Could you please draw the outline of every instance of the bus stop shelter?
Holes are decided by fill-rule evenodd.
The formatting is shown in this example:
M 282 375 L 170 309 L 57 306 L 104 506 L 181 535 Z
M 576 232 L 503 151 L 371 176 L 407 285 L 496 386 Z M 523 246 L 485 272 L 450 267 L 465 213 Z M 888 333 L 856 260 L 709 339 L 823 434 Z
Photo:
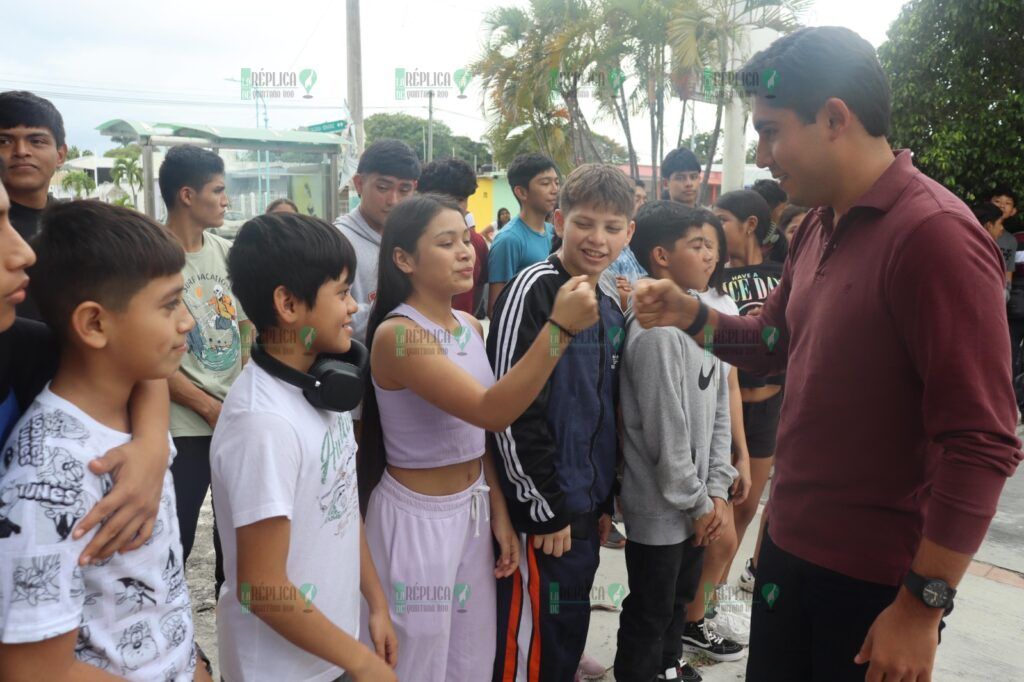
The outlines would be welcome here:
M 330 133 L 178 123 L 153 123 L 124 119 L 113 119 L 97 127 L 99 132 L 123 143 L 137 143 L 142 149 L 143 198 L 147 215 L 156 219 L 156 178 L 158 170 L 154 166 L 154 152 L 159 147 L 170 147 L 190 144 L 210 149 L 218 153 L 224 150 L 247 150 L 256 151 L 260 159 L 257 169 L 263 164 L 262 158 L 270 159 L 269 152 L 283 153 L 321 154 L 320 173 L 323 177 L 322 215 L 331 219 L 339 214 L 338 196 L 339 164 L 349 142 L 341 135 Z M 270 175 L 270 162 L 266 161 L 266 166 L 268 188 Z

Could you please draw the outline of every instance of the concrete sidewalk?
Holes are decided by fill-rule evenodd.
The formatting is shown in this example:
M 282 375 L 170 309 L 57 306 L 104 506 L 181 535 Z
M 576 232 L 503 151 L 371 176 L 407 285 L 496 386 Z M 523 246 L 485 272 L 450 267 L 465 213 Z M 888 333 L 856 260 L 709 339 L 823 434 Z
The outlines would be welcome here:
M 1014 682 L 1024 680 L 1024 466 L 1007 482 L 995 517 L 983 545 L 958 589 L 955 609 L 948 619 L 937 655 L 933 679 L 937 682 L 960 680 L 984 680 L 988 682 Z M 586 652 L 610 669 L 603 679 L 610 682 L 615 679 L 611 666 L 615 655 L 618 614 L 595 609 L 592 617 Z M 603 548 L 595 587 L 599 590 L 615 583 L 627 585 L 627 578 L 623 551 Z M 744 680 L 746 659 L 730 663 L 711 663 L 692 661 L 707 682 Z M 730 576 L 730 584 L 735 586 L 745 558 L 752 555 L 756 530 L 760 519 L 760 511 L 741 546 Z M 1018 435 L 1024 437 L 1024 428 L 1020 428 Z
M 938 652 L 934 680 L 938 682 L 961 680 L 996 682 L 1024 682 L 1024 469 L 1023 465 L 1008 482 L 986 539 L 959 588 L 955 610 L 948 620 Z M 218 670 L 213 590 L 212 515 L 208 498 L 201 514 L 195 546 L 186 567 L 192 600 L 197 639 Z M 586 652 L 610 669 L 603 678 L 609 682 L 615 679 L 611 667 L 615 656 L 618 613 L 594 610 L 592 616 Z M 602 549 L 601 563 L 595 583 L 597 590 L 616 583 L 627 585 L 623 550 Z M 744 680 L 746 659 L 737 662 L 706 665 L 696 662 L 704 679 L 709 682 Z M 752 554 L 759 515 L 752 523 L 734 564 L 730 584 L 735 585 L 744 560 Z M 1024 427 L 1020 427 L 1017 434 L 1024 438 Z

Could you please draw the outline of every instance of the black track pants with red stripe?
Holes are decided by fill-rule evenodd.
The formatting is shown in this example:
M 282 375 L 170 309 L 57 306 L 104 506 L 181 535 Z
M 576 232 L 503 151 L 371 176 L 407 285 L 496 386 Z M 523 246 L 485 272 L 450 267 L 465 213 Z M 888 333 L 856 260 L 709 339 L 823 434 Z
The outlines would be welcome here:
M 572 682 L 584 651 L 590 620 L 590 595 L 599 561 L 599 540 L 595 515 L 592 523 L 574 525 L 571 550 L 558 559 L 533 548 L 533 536 L 519 535 L 522 546 L 519 571 L 507 578 L 498 581 L 498 637 L 493 682 Z

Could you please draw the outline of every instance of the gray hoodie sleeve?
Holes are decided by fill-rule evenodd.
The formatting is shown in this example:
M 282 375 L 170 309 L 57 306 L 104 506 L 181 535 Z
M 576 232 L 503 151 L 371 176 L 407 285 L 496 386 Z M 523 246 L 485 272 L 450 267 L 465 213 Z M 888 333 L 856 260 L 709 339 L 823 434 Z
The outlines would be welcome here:
M 664 500 L 673 507 L 687 513 L 695 520 L 713 509 L 713 504 L 695 466 L 691 443 L 690 423 L 684 410 L 683 370 L 686 356 L 690 350 L 680 332 L 666 328 L 654 328 L 640 333 L 629 349 L 629 356 L 637 359 L 628 364 L 632 383 L 635 388 L 637 407 L 643 419 L 642 435 L 646 454 L 656 459 L 653 463 L 658 488 Z
M 720 378 L 713 432 L 711 442 L 708 479 L 707 484 L 708 494 L 712 497 L 716 497 L 727 500 L 729 489 L 738 473 L 731 463 L 731 423 L 729 399 L 729 384 L 726 372 L 719 372 Z

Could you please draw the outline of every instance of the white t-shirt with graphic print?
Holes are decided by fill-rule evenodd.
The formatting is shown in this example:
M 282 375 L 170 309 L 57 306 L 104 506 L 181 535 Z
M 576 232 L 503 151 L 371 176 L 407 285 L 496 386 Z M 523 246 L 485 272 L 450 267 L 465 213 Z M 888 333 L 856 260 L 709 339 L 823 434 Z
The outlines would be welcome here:
M 355 461 L 356 447 L 350 414 L 313 409 L 300 390 L 268 374 L 253 361 L 246 365 L 225 399 L 211 443 L 212 484 L 226 575 L 217 609 L 219 657 L 222 677 L 228 681 L 330 681 L 340 676 L 343 670 L 289 643 L 254 613 L 259 597 L 286 600 L 285 586 L 266 586 L 259 596 L 252 587 L 241 591 L 252 598 L 246 605 L 238 601 L 236 529 L 271 517 L 286 516 L 291 523 L 287 570 L 289 581 L 301 591 L 299 596 L 315 606 L 337 626 L 358 640 L 360 600 L 360 521 Z M 278 604 L 261 602 L 260 608 L 274 609 Z
M 66 400 L 52 393 L 47 385 L 17 423 L 0 455 L 0 641 L 11 644 L 42 641 L 78 629 L 75 656 L 81 661 L 133 681 L 192 681 L 195 665 L 194 636 L 189 597 L 181 559 L 182 554 L 171 473 L 165 473 L 160 506 L 151 539 L 138 550 L 115 555 L 97 565 L 78 567 L 78 558 L 97 530 L 73 541 L 70 534 L 76 525 L 112 486 L 111 476 L 90 473 L 88 462 L 129 441 L 132 435 L 105 427 Z

